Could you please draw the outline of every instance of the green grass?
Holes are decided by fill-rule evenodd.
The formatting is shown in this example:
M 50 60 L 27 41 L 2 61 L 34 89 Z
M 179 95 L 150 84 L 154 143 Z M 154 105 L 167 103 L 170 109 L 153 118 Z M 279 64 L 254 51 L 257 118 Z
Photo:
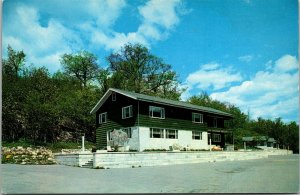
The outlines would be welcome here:
M 62 148 L 63 149 L 80 149 L 81 147 L 81 142 L 78 143 L 74 142 L 65 142 L 47 143 L 39 142 L 35 143 L 31 140 L 19 139 L 18 141 L 12 142 L 2 142 L 2 147 L 9 147 L 9 148 L 21 146 L 24 148 L 30 147 L 33 148 L 44 147 L 51 150 L 53 152 L 60 152 Z M 95 147 L 95 144 L 91 142 L 85 141 L 85 148 L 88 149 Z

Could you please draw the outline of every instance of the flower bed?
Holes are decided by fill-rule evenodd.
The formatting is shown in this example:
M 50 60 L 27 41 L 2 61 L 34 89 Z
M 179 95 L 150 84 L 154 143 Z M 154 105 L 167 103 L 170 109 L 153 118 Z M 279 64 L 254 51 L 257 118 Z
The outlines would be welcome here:
M 10 148 L 6 147 L 2 147 L 2 162 L 3 164 L 7 163 L 14 164 L 19 164 L 26 165 L 24 164 L 39 165 L 43 165 L 56 164 L 56 162 L 52 153 L 52 151 L 42 147 L 34 149 L 29 147 L 25 148 L 18 146 L 19 147 L 14 147 Z

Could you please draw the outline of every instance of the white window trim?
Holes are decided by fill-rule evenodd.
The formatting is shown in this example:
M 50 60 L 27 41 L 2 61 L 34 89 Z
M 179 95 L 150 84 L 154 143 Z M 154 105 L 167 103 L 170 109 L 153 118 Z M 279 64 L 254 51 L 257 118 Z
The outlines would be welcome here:
M 221 142 L 221 134 L 213 134 L 213 142 Z M 217 138 L 217 139 L 216 140 L 216 138 Z
M 99 116 L 99 124 L 107 123 L 107 112 L 103 112 L 105 113 L 100 113 Z M 102 121 L 102 115 L 105 115 L 105 122 Z
M 133 110 L 132 105 L 124 107 L 122 109 L 122 119 L 131 118 L 133 115 Z M 129 115 L 130 116 L 126 117 L 125 111 L 128 107 L 129 109 Z
M 112 93 L 112 101 L 116 101 L 116 93 Z
M 165 138 L 168 139 L 178 139 L 178 130 L 172 129 L 165 129 Z M 174 131 L 175 131 L 175 138 L 170 138 L 168 137 L 169 135 L 168 131 L 171 131 L 169 130 Z
M 202 132 L 196 131 L 192 131 L 192 140 L 202 140 Z M 195 139 L 194 136 L 195 138 L 195 133 L 199 133 L 199 135 L 200 139 Z
M 197 113 L 192 113 L 192 122 L 195 123 L 203 123 L 203 114 Z M 200 116 L 200 122 L 195 121 L 195 117 L 193 116 L 198 115 Z
M 149 117 L 153 118 L 164 119 L 165 119 L 165 109 L 162 107 L 153 106 L 149 106 Z M 152 111 L 150 116 L 150 112 L 151 108 L 160 108 L 161 109 L 161 113 L 162 117 L 157 117 L 153 116 L 153 111 Z
M 148 129 L 150 130 L 150 138 L 153 139 L 164 139 L 165 137 L 165 129 L 161 128 L 152 128 Z M 162 130 L 162 137 L 158 138 L 153 137 L 153 131 L 154 129 L 158 129 Z

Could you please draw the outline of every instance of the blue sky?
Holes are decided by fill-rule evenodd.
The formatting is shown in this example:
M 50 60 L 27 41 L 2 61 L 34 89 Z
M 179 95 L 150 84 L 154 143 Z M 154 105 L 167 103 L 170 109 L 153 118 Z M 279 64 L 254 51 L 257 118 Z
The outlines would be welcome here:
M 180 75 L 181 87 L 188 88 L 181 98 L 184 100 L 205 90 L 212 98 L 239 106 L 244 113 L 250 112 L 251 118 L 255 119 L 260 116 L 264 118 L 273 119 L 280 116 L 284 121 L 298 121 L 299 98 L 298 69 L 298 0 L 152 0 L 148 1 L 98 0 L 5 0 L 3 4 L 3 20 L 2 47 L 4 58 L 6 54 L 6 48 L 9 43 L 15 50 L 23 50 L 27 55 L 27 65 L 44 66 L 52 73 L 62 68 L 59 61 L 61 54 L 75 52 L 84 49 L 97 55 L 100 67 L 107 67 L 106 57 L 113 51 L 117 51 L 126 43 L 141 43 L 148 47 L 153 54 L 162 58 L 166 63 L 171 64 L 174 70 Z

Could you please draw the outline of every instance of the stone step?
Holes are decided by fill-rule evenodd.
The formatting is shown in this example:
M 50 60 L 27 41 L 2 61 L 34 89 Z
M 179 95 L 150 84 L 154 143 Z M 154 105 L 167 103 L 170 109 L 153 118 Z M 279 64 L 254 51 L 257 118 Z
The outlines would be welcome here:
M 93 168 L 93 159 L 91 159 L 83 165 L 80 167 L 85 168 Z

